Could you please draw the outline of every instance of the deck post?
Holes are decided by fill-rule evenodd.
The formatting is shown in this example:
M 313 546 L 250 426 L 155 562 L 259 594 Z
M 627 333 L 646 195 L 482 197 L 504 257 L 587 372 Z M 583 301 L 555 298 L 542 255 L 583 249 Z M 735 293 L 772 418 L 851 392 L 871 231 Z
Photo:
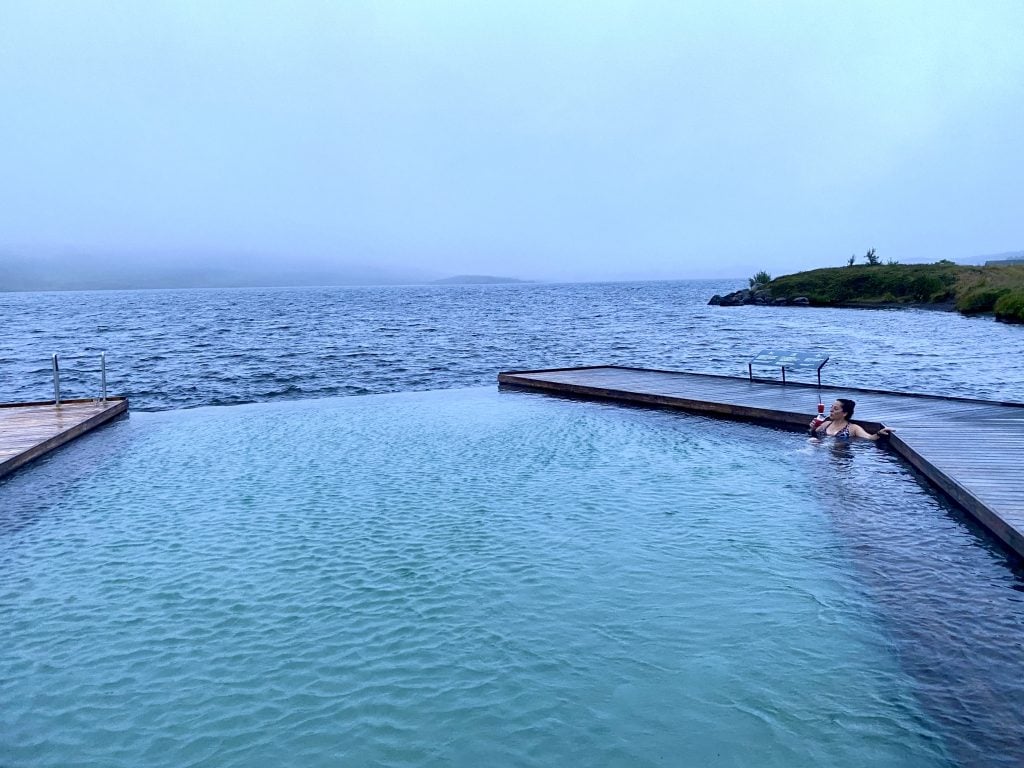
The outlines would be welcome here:
M 59 407 L 61 403 L 60 390 L 59 365 L 57 352 L 52 355 L 52 364 L 54 388 L 54 398 L 55 406 Z
M 107 393 L 106 370 L 105 352 L 102 352 L 100 356 L 101 376 L 101 399 L 104 404 L 107 402 Z

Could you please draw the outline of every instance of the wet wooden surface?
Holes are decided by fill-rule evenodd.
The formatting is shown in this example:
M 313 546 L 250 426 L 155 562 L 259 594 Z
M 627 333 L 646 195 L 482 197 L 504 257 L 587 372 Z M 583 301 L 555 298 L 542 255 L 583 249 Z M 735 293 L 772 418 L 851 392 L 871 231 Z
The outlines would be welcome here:
M 128 410 L 128 401 L 123 398 L 109 398 L 106 402 L 94 401 L 66 401 L 58 407 L 52 403 L 35 403 L 6 405 L 0 406 L 0 477 L 82 435 L 120 415 Z
M 986 526 L 1011 549 L 1024 558 L 1024 404 L 995 402 L 825 386 L 819 389 L 827 408 L 839 396 L 856 400 L 855 420 L 873 433 L 882 423 L 896 430 L 890 446 Z M 657 406 L 805 429 L 815 410 L 819 391 L 817 385 L 788 383 L 701 374 L 614 367 L 596 367 L 538 371 L 502 372 L 498 383 L 564 394 Z

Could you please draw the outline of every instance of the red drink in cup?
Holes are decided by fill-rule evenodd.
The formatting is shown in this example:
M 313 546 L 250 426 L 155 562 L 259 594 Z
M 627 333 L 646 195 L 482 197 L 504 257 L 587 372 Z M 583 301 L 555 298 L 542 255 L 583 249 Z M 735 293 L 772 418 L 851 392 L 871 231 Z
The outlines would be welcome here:
M 825 407 L 823 402 L 819 402 L 817 406 L 817 413 L 812 422 L 811 430 L 812 432 L 819 428 L 825 421 L 824 411 Z

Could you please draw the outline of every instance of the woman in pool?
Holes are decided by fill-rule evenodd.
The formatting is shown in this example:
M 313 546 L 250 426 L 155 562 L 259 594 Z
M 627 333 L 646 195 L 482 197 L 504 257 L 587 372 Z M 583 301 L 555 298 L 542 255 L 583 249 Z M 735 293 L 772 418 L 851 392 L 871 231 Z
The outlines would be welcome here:
M 823 423 L 815 429 L 813 420 L 810 424 L 813 436 L 818 438 L 833 437 L 840 439 L 861 438 L 876 441 L 891 434 L 892 430 L 884 426 L 876 433 L 870 434 L 860 426 L 850 422 L 854 412 L 855 401 L 841 398 L 835 401 L 831 407 L 829 415 Z

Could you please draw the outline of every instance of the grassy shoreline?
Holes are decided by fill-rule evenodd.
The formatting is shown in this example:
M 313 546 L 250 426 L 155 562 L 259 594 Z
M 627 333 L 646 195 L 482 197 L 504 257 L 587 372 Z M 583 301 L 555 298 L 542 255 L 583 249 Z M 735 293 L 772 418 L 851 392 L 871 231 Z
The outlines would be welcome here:
M 967 315 L 993 313 L 998 320 L 1024 324 L 1024 265 L 990 266 L 960 266 L 947 261 L 934 264 L 868 264 L 819 269 L 782 276 L 750 290 L 751 303 L 789 303 L 813 306 L 869 308 L 915 307 L 957 311 Z

